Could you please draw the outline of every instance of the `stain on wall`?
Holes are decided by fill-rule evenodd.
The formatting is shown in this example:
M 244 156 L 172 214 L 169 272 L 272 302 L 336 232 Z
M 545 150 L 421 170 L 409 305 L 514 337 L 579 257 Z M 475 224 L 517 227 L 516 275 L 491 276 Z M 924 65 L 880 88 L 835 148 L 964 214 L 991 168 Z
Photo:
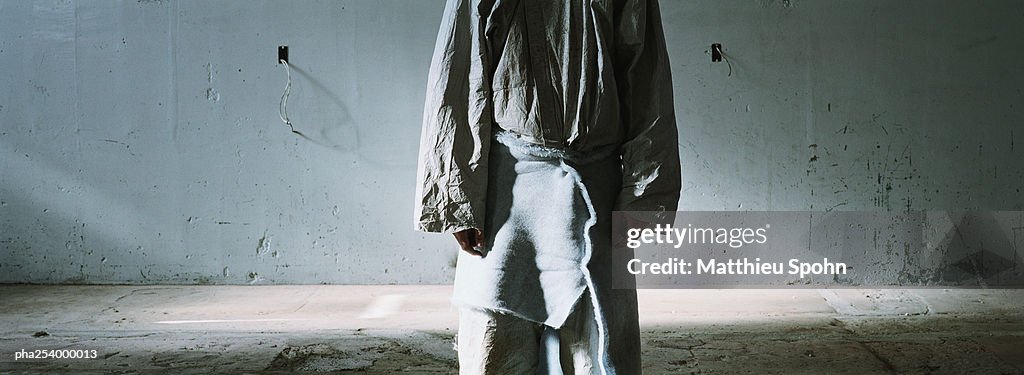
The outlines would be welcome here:
M 449 283 L 456 249 L 450 237 L 412 232 L 411 213 L 416 153 L 426 74 L 443 0 L 313 1 L 296 4 L 284 1 L 125 1 L 89 2 L 0 0 L 0 213 L 0 282 L 273 284 L 278 283 Z M 1024 4 L 1016 1 L 852 1 L 837 3 L 753 0 L 661 1 L 672 60 L 684 177 L 681 207 L 688 210 L 1022 210 L 1024 167 L 1017 150 L 1021 121 L 1022 53 L 1016 43 L 1024 38 Z M 293 85 L 287 113 L 309 140 L 294 135 L 277 117 L 285 80 L 284 67 L 276 63 L 276 46 L 290 45 Z M 709 44 L 721 42 L 729 64 L 710 62 Z

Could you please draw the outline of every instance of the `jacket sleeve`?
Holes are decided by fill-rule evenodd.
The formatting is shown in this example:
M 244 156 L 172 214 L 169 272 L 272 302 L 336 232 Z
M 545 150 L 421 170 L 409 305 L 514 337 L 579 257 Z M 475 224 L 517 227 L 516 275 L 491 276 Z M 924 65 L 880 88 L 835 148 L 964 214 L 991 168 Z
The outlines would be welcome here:
M 476 0 L 447 0 L 429 71 L 418 162 L 416 200 L 414 216 L 415 229 L 420 231 L 450 233 L 471 228 L 483 229 L 486 196 L 487 164 L 492 118 L 489 80 L 484 75 L 487 57 L 484 41 L 484 19 L 477 13 Z
M 625 129 L 625 135 L 621 150 L 623 167 L 623 187 L 618 198 L 616 210 L 625 211 L 676 211 L 681 188 L 681 176 L 671 74 L 659 7 L 657 0 L 623 0 L 617 18 L 615 63 L 617 87 L 619 94 L 621 118 Z

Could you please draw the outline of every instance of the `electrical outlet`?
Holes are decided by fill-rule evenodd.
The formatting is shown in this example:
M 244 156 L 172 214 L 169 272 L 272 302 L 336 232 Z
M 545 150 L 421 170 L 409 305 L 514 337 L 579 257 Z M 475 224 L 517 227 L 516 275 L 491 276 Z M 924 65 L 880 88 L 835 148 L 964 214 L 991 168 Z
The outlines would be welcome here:
M 718 62 L 722 61 L 722 47 L 720 43 L 713 43 L 711 46 L 711 50 L 712 62 Z
M 286 45 L 280 45 L 282 46 L 278 46 L 278 63 L 280 64 L 284 62 L 289 62 L 288 57 L 288 46 Z

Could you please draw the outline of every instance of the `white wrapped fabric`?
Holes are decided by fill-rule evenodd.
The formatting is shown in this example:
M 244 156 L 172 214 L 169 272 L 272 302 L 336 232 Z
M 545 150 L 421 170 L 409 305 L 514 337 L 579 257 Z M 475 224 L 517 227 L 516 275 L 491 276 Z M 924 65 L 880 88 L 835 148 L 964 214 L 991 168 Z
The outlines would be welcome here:
M 455 304 L 498 311 L 555 328 L 561 328 L 576 307 L 583 306 L 594 309 L 591 315 L 596 321 L 598 358 L 593 359 L 603 374 L 633 374 L 639 367 L 639 334 L 634 290 L 612 290 L 611 285 L 611 211 L 620 190 L 621 164 L 615 148 L 607 148 L 588 155 L 576 155 L 556 149 L 530 144 L 508 133 L 500 132 L 490 147 L 489 182 L 485 236 L 488 240 L 483 249 L 483 258 L 460 252 L 457 268 L 453 300 Z M 580 297 L 591 299 L 581 304 Z

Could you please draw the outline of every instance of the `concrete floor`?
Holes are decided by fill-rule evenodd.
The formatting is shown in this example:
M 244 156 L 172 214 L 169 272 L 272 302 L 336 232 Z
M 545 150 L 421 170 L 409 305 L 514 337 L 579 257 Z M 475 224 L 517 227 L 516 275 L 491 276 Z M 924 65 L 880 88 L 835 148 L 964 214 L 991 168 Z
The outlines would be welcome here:
M 406 373 L 455 373 L 456 363 L 452 342 L 458 315 L 448 306 L 448 286 L 0 286 L 0 372 L 29 373 L 52 371 L 80 373 L 140 372 L 177 374 L 322 372 L 379 374 Z M 645 374 L 697 374 L 1024 374 L 1024 290 L 798 290 L 642 290 L 640 296 Z M 13 352 L 23 349 L 96 349 L 99 358 L 86 360 L 13 361 Z

